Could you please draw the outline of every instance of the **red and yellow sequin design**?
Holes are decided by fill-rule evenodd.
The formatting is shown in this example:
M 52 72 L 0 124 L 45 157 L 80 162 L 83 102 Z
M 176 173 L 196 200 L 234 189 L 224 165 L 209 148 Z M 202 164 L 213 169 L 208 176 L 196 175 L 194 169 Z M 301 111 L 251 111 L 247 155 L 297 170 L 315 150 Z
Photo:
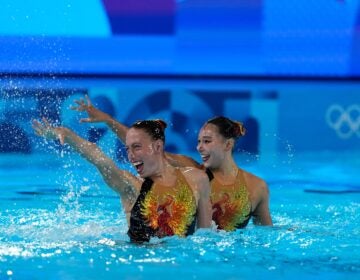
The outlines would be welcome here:
M 242 175 L 242 171 L 238 170 L 237 177 L 234 184 L 230 185 L 223 185 L 214 178 L 211 182 L 211 199 L 213 212 L 212 217 L 219 229 L 222 229 L 227 231 L 231 231 L 235 230 L 249 218 L 251 210 L 251 204 L 248 191 L 246 187 L 245 181 Z
M 194 221 L 196 212 L 196 200 L 190 187 L 189 187 L 180 171 L 178 171 L 179 175 L 175 186 L 168 193 L 160 194 L 156 194 L 154 191 L 155 183 L 146 196 L 141 206 L 141 213 L 146 220 L 149 226 L 155 230 L 156 230 L 158 237 L 170 236 L 173 235 L 186 236 L 188 232 L 188 229 Z

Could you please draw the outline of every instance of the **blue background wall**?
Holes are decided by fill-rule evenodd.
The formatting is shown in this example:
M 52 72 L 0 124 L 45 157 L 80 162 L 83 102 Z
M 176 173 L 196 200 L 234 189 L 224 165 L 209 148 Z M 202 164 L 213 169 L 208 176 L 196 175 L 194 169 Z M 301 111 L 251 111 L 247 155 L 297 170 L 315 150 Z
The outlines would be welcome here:
M 27 1 L 3 1 L 0 11 L 0 104 L 1 150 L 31 152 L 39 148 L 29 124 L 31 118 L 45 116 L 70 126 L 90 140 L 104 142 L 108 134 L 103 127 L 90 128 L 77 123 L 79 118 L 67 109 L 72 100 L 87 93 L 118 119 L 128 124 L 138 119 L 160 117 L 168 121 L 168 149 L 172 151 L 194 152 L 198 131 L 204 121 L 216 115 L 224 115 L 244 122 L 250 132 L 238 144 L 237 151 L 245 150 L 253 153 L 284 152 L 290 147 L 298 151 L 327 150 L 360 150 L 360 62 L 360 1 L 340 0 L 182 0 L 127 0 Z M 122 146 L 110 139 L 110 146 L 117 149 Z
M 30 1 L 14 0 L 2 2 L 0 13 L 0 72 L 104 73 L 167 73 L 259 75 L 332 76 L 360 76 L 359 55 L 360 6 L 357 0 L 193 0 L 121 0 L 76 0 L 51 1 L 39 0 Z
M 107 112 L 122 122 L 128 125 L 139 119 L 162 118 L 168 123 L 167 134 L 167 149 L 174 152 L 193 153 L 196 145 L 198 131 L 206 120 L 216 115 L 224 115 L 243 122 L 249 131 L 239 142 L 235 152 L 249 152 L 255 154 L 264 154 L 268 153 L 279 154 L 289 150 L 300 152 L 327 150 L 337 151 L 352 150 L 360 150 L 360 133 L 359 84 L 346 82 L 302 82 L 298 81 L 282 82 L 255 81 L 251 82 L 227 81 L 173 81 L 123 80 L 117 81 L 102 80 L 92 81 L 76 80 L 37 81 L 33 78 L 27 81 L 23 79 L 3 81 L 0 103 L 0 117 L 2 139 L 0 145 L 3 151 L 17 150 L 30 152 L 43 150 L 38 144 L 39 140 L 34 134 L 30 126 L 30 119 L 44 116 L 53 121 L 70 127 L 86 138 L 114 151 L 122 148 L 105 126 L 79 124 L 79 119 L 85 116 L 68 109 L 74 100 L 89 94 L 95 105 Z

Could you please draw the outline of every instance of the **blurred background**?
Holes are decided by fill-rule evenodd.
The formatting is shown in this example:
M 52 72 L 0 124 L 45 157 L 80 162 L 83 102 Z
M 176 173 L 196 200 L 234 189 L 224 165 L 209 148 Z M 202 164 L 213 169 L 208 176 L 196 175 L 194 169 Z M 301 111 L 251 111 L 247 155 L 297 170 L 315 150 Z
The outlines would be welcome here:
M 167 150 L 174 152 L 194 153 L 199 129 L 206 120 L 214 116 L 222 115 L 244 122 L 249 133 L 238 144 L 235 152 L 262 155 L 293 151 L 300 152 L 327 151 L 342 152 L 360 151 L 360 2 L 356 0 L 167 0 L 76 0 L 51 1 L 37 0 L 29 1 L 14 0 L 1 2 L 0 17 L 0 153 L 40 153 L 48 150 L 38 145 L 39 139 L 32 133 L 30 119 L 44 117 L 70 127 L 89 140 L 111 148 L 121 160 L 124 154 L 122 146 L 103 125 L 79 125 L 80 114 L 68 110 L 73 100 L 88 94 L 95 105 L 127 125 L 139 119 L 162 118 L 168 123 L 167 136 Z

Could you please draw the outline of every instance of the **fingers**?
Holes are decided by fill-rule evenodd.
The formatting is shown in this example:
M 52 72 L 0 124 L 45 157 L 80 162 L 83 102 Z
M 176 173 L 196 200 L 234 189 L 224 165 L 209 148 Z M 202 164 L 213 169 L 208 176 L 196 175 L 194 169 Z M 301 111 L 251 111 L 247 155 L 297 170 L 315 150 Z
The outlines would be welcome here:
M 51 127 L 48 121 L 44 118 L 42 118 L 43 123 L 37 120 L 32 120 L 32 127 L 34 130 L 36 134 L 36 135 L 40 136 L 44 136 L 47 130 Z
M 53 127 L 45 117 L 43 117 L 42 116 L 41 121 L 34 119 L 32 120 L 31 125 L 32 123 L 32 128 L 34 129 L 36 134 L 40 136 L 43 136 L 46 131 L 52 129 Z
M 81 100 L 77 100 L 73 101 L 78 105 L 76 106 L 70 106 L 71 111 L 72 110 L 81 111 L 85 111 L 86 109 L 86 107 L 84 106 L 86 106 L 83 99 L 79 99 Z
M 76 106 L 71 106 L 70 108 L 71 110 L 82 111 L 88 111 L 92 105 L 90 100 L 88 96 L 89 95 L 85 95 L 85 100 L 82 98 L 81 98 L 78 100 L 74 100 L 74 102 L 78 105 Z
M 65 141 L 65 136 L 62 134 L 58 134 L 57 137 L 59 140 L 61 145 L 64 145 Z
M 46 128 L 50 128 L 51 126 L 47 119 L 44 117 L 43 116 L 42 120 L 44 124 L 45 129 Z
M 43 117 L 40 121 L 36 120 L 32 120 L 32 128 L 33 128 L 36 135 L 43 137 L 47 139 L 51 139 L 52 140 L 57 139 L 59 140 L 61 145 L 65 145 L 65 134 L 62 127 L 56 127 L 51 124 L 47 119 Z
M 32 127 L 37 135 L 40 136 L 41 136 L 41 130 L 42 132 L 41 123 L 36 120 L 32 120 Z
M 87 102 L 87 105 L 90 106 L 92 106 L 92 104 L 88 95 L 86 93 L 85 98 Z
M 84 111 L 84 109 L 79 106 L 70 106 L 70 109 L 74 111 Z
M 33 128 L 40 126 L 40 122 L 35 119 L 33 119 L 31 123 Z
M 31 123 L 33 128 L 39 128 L 43 126 L 42 123 L 35 119 L 33 119 Z

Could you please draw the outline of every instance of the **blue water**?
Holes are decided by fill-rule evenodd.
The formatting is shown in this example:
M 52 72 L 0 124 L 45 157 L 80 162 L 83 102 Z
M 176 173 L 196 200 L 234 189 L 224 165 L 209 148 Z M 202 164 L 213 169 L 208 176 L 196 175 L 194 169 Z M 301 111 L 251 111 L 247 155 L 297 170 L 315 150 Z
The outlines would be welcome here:
M 121 209 L 119 197 L 105 185 L 95 169 L 78 156 L 50 152 L 42 156 L 0 155 L 0 279 L 220 279 L 302 279 L 360 279 L 360 200 L 359 155 L 322 153 L 295 155 L 269 155 L 258 158 L 239 157 L 238 162 L 243 168 L 258 174 L 268 182 L 271 195 L 271 209 L 274 227 L 256 227 L 251 224 L 245 229 L 230 233 L 207 230 L 202 230 L 185 239 L 176 237 L 154 240 L 149 244 L 139 246 L 128 242 L 126 221 Z

